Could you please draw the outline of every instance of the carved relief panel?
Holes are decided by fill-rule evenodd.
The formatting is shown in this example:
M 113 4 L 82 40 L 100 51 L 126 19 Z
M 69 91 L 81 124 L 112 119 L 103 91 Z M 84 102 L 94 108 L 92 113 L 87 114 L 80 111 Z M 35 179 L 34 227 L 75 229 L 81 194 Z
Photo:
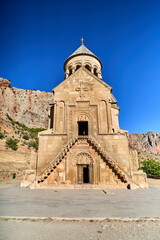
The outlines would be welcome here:
M 108 132 L 108 120 L 107 107 L 106 102 L 102 100 L 101 102 L 100 100 L 99 107 L 99 132 L 100 134 L 104 134 Z
M 62 101 L 61 100 L 57 106 L 57 124 L 56 122 L 57 129 L 56 129 L 58 133 L 64 133 L 65 127 L 65 103 Z
M 69 106 L 68 113 L 69 114 L 68 119 L 69 120 L 68 124 L 69 128 L 69 132 L 70 136 L 77 136 L 79 131 L 78 132 L 79 122 L 86 122 L 88 126 L 87 134 L 84 135 L 92 135 L 96 133 L 97 133 L 97 106 L 93 105 L 89 105 L 91 104 L 88 102 L 77 102 L 77 104 L 75 105 Z

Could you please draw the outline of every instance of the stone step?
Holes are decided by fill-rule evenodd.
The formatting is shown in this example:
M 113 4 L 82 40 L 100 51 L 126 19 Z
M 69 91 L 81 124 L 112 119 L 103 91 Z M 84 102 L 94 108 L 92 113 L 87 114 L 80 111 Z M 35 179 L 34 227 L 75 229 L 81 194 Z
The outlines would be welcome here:
M 73 139 L 67 144 L 65 148 L 63 148 L 62 152 L 61 152 L 54 162 L 52 162 L 52 163 L 45 172 L 41 175 L 41 180 L 44 180 L 46 177 L 47 174 L 47 177 L 49 172 L 49 175 L 52 173 L 50 172 L 53 165 L 53 169 L 54 168 L 59 165 L 62 160 L 65 156 L 71 147 L 77 142 L 78 138 L 75 138 Z M 38 179 L 39 181 L 39 178 Z
M 91 189 L 92 188 L 92 184 L 78 184 L 78 183 L 74 185 L 74 188 L 79 189 Z

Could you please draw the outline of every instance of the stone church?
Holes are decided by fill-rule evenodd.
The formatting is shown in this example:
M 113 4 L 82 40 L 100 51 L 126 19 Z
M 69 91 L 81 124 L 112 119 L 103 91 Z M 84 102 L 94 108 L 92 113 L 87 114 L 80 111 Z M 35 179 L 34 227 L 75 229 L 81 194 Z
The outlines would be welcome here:
M 59 85 L 53 89 L 53 102 L 50 104 L 48 129 L 39 133 L 39 142 L 38 159 L 36 167 L 36 174 L 34 182 L 31 186 L 33 188 L 122 188 L 147 188 L 147 183 L 146 174 L 139 170 L 137 155 L 136 151 L 129 147 L 127 138 L 128 132 L 123 130 L 119 126 L 119 109 L 116 98 L 112 95 L 112 87 L 103 81 L 101 73 L 102 69 L 102 64 L 99 58 L 84 46 L 83 40 L 81 46 L 71 55 L 67 59 L 64 64 L 65 79 Z

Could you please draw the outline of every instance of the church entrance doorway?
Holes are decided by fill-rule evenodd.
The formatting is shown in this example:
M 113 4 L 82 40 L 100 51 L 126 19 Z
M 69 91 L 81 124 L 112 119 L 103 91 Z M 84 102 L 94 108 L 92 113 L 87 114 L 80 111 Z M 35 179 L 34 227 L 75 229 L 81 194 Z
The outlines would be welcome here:
M 78 124 L 78 135 L 81 136 L 87 136 L 88 134 L 88 121 L 79 121 Z
M 83 183 L 89 183 L 89 165 L 83 165 Z
M 89 170 L 89 166 L 88 164 L 84 164 L 84 165 L 79 164 L 78 166 L 77 164 L 78 173 L 77 171 L 78 183 L 84 184 L 83 183 L 85 184 L 90 183 Z

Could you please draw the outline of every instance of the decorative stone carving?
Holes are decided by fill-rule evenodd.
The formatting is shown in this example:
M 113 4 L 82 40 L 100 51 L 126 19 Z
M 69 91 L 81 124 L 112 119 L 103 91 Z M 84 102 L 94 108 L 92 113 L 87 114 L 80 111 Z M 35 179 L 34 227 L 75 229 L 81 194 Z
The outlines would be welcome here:
M 75 160 L 76 164 L 89 164 L 87 165 L 93 164 L 93 160 L 90 154 L 84 152 L 80 152 L 82 153 L 78 153 L 75 157 Z
M 85 140 L 87 139 L 79 139 L 77 143 L 77 145 L 84 146 L 84 145 L 87 146 L 89 145 L 87 141 Z
M 64 122 L 65 118 L 65 105 L 63 101 L 60 101 L 58 108 L 58 114 L 57 119 L 58 117 L 57 126 L 57 130 L 61 133 L 65 132 L 64 131 L 65 121 Z
M 84 114 L 82 114 L 78 116 L 78 121 L 88 121 L 88 116 Z
M 108 120 L 107 111 L 106 102 L 102 100 L 101 102 L 100 100 L 99 109 L 99 130 L 101 134 L 103 133 L 107 133 L 108 131 Z
M 80 93 L 79 97 L 80 95 L 80 99 L 83 95 L 84 97 L 84 92 L 89 90 L 85 85 L 84 87 L 82 83 L 80 83 L 80 86 L 74 89 Z

